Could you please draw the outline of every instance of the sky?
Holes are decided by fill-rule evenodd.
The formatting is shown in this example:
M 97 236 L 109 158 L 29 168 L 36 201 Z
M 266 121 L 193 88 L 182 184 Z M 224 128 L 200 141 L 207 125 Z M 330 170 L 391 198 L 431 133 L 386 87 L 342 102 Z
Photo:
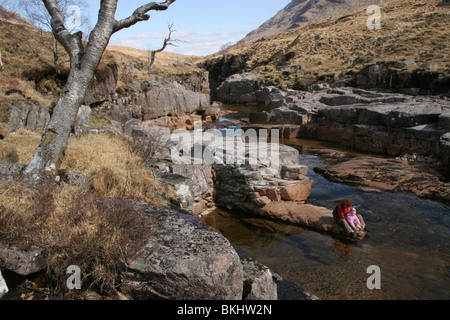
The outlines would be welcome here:
M 203 56 L 218 52 L 227 43 L 235 43 L 243 38 L 250 32 L 258 27 L 273 16 L 288 4 L 291 0 L 178 0 L 165 11 L 153 11 L 149 13 L 152 18 L 148 21 L 139 23 L 128 29 L 124 29 L 117 33 L 111 38 L 110 45 L 122 45 L 144 50 L 153 49 L 158 49 L 162 46 L 164 38 L 168 35 L 168 25 L 172 23 L 175 31 L 172 38 L 179 40 L 177 47 L 169 46 L 165 51 L 188 55 L 194 55 Z M 144 0 L 120 0 L 115 19 L 121 19 L 130 16 L 135 9 L 148 2 Z M 90 8 L 82 8 L 82 12 L 89 15 L 92 25 L 96 22 L 100 0 L 86 0 Z

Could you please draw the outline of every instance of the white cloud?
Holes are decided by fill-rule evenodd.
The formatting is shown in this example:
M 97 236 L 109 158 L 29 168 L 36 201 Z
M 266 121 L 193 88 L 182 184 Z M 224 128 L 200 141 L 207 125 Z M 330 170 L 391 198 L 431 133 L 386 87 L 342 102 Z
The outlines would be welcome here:
M 205 56 L 220 51 L 223 45 L 229 43 L 235 43 L 244 37 L 248 32 L 211 33 L 198 33 L 185 30 L 176 30 L 173 34 L 172 38 L 180 41 L 176 47 L 170 46 L 165 51 L 188 55 L 194 55 Z M 155 32 L 153 33 L 145 33 L 137 34 L 129 38 L 120 40 L 113 40 L 111 44 L 131 47 L 145 50 L 149 48 L 156 48 L 161 46 L 161 45 L 169 33 Z

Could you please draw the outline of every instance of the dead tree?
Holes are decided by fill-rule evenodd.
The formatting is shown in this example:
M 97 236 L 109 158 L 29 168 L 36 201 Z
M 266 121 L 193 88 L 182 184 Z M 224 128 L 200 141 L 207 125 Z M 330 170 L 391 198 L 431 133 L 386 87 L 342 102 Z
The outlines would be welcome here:
M 42 186 L 54 181 L 61 161 L 67 146 L 68 140 L 74 124 L 79 108 L 83 101 L 91 80 L 112 35 L 121 30 L 132 26 L 139 22 L 150 20 L 149 11 L 164 11 L 177 0 L 167 0 L 161 3 L 153 2 L 143 5 L 134 11 L 132 15 L 122 20 L 116 20 L 115 15 L 117 8 L 118 0 L 101 0 L 97 23 L 90 34 L 87 44 L 82 41 L 82 32 L 70 33 L 64 24 L 65 16 L 58 5 L 56 0 L 43 0 L 46 8 L 51 17 L 51 27 L 54 35 L 70 56 L 70 73 L 66 84 L 62 92 L 62 97 L 53 109 L 49 123 L 44 132 L 43 136 L 35 154 L 23 171 L 24 180 L 30 185 Z
M 156 55 L 157 54 L 164 51 L 165 50 L 167 46 L 176 46 L 175 44 L 176 42 L 180 42 L 180 40 L 173 39 L 171 38 L 174 31 L 173 28 L 173 23 L 168 26 L 169 32 L 168 36 L 164 41 L 163 45 L 160 49 L 156 50 L 151 50 L 149 54 L 149 69 L 152 70 L 155 61 Z

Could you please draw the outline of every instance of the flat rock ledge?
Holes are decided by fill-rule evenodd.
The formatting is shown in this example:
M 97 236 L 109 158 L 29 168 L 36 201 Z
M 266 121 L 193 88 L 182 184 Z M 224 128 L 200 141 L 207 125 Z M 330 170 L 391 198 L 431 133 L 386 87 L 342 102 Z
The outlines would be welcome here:
M 405 161 L 397 159 L 387 159 L 372 157 L 363 157 L 361 158 L 353 159 L 330 166 L 326 167 L 317 167 L 313 170 L 331 181 L 355 185 L 367 191 L 409 192 L 417 195 L 418 197 L 450 202 L 450 183 L 442 180 L 436 175 L 428 172 L 419 165 L 410 165 Z
M 293 202 L 280 201 L 276 202 L 272 202 L 259 210 L 260 215 L 289 223 L 295 224 L 319 231 L 339 236 L 347 237 L 344 228 L 337 223 L 332 215 L 332 211 L 324 207 L 321 207 L 308 204 L 300 204 Z M 364 238 L 367 232 L 358 232 L 356 240 L 360 240 Z

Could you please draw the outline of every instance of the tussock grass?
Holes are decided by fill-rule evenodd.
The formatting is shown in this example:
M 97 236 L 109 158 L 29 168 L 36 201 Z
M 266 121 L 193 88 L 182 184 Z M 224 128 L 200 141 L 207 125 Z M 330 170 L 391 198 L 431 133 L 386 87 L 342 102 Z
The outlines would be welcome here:
M 147 230 L 151 219 L 140 214 L 128 199 L 142 200 L 157 205 L 164 206 L 168 205 L 161 195 L 168 192 L 154 176 L 152 171 L 146 169 L 144 160 L 131 151 L 128 143 L 124 138 L 112 136 L 91 134 L 77 139 L 70 139 L 61 168 L 87 174 L 89 187 L 88 191 L 71 185 L 55 186 L 43 191 L 31 190 L 17 181 L 0 183 L 0 243 L 14 246 L 20 249 L 27 249 L 34 245 L 43 248 L 47 255 L 47 285 L 51 293 L 51 298 L 80 299 L 92 298 L 99 299 L 105 296 L 116 296 L 117 287 L 120 283 L 119 271 L 126 267 L 126 259 L 142 248 L 151 236 Z M 19 163 L 26 164 L 33 154 L 40 141 L 41 133 L 22 130 L 13 135 L 9 135 L 2 141 L 16 152 Z M 68 291 L 65 282 L 67 278 L 66 271 L 69 265 L 79 265 L 83 275 L 81 291 Z
M 30 161 L 34 154 L 40 142 L 42 136 L 42 132 L 36 131 L 30 131 L 22 129 L 17 131 L 14 135 L 5 134 L 5 139 L 1 140 L 0 145 L 0 162 L 17 163 L 25 165 Z M 3 130 L 6 132 L 6 129 Z
M 62 163 L 61 168 L 81 173 L 85 173 L 89 176 L 88 181 L 90 188 L 103 197 L 115 197 L 139 199 L 157 205 L 167 205 L 161 196 L 165 191 L 165 186 L 160 184 L 154 175 L 152 171 L 148 170 L 143 159 L 131 151 L 129 145 L 125 139 L 111 136 L 91 134 L 80 138 L 70 140 Z
M 26 249 L 33 245 L 43 248 L 47 256 L 47 284 L 51 293 L 51 298 L 68 298 L 79 299 L 85 297 L 86 292 L 93 291 L 100 295 L 114 295 L 120 282 L 119 273 L 126 265 L 126 258 L 132 255 L 142 248 L 151 236 L 148 231 L 148 226 L 151 220 L 137 211 L 129 201 L 112 202 L 99 197 L 95 193 L 84 191 L 76 187 L 66 186 L 60 190 L 55 188 L 39 192 L 29 189 L 17 182 L 0 183 L 0 243 Z M 69 291 L 66 286 L 66 271 L 69 265 L 76 265 L 81 268 L 82 280 L 82 291 Z

